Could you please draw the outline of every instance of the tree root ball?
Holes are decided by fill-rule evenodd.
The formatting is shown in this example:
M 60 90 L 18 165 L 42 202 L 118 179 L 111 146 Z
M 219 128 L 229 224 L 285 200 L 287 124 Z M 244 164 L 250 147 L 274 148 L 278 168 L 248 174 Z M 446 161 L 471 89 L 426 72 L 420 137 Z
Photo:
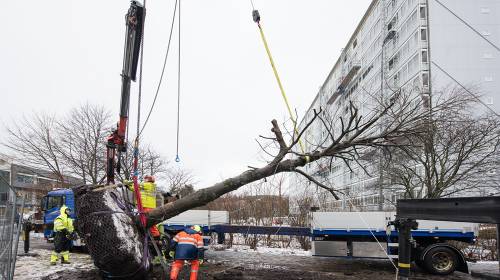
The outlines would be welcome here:
M 146 248 L 144 246 L 144 233 L 140 231 L 135 223 L 134 217 L 126 203 L 123 199 L 119 190 L 113 189 L 96 190 L 93 186 L 82 186 L 73 189 L 75 194 L 76 216 L 77 216 L 76 227 L 78 233 L 83 238 L 94 261 L 94 264 L 98 267 L 105 278 L 143 279 L 147 273 L 150 266 L 148 257 L 144 258 Z

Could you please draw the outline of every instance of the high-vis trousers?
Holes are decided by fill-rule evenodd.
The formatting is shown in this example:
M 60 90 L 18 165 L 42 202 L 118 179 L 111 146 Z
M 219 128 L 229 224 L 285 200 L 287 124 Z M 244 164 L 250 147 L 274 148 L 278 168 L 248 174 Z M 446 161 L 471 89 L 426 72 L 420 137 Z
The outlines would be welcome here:
M 50 262 L 53 264 L 57 263 L 57 262 L 60 258 L 62 255 L 63 262 L 69 262 L 69 251 L 63 251 L 60 253 L 53 251 L 51 255 Z
M 179 272 L 180 272 L 184 263 L 184 260 L 175 260 L 171 268 L 170 279 L 171 280 L 177 280 Z M 191 265 L 190 280 L 197 280 L 198 273 L 199 267 L 199 261 L 197 260 L 192 260 L 190 261 Z

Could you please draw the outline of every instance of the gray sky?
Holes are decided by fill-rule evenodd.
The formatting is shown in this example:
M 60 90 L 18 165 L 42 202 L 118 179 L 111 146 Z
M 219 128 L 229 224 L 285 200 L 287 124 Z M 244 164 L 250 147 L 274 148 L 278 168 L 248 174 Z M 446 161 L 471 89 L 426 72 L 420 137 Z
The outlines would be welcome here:
M 182 43 L 180 167 L 192 170 L 198 181 L 198 187 L 204 187 L 245 170 L 248 165 L 258 166 L 259 148 L 254 139 L 260 134 L 268 134 L 271 127 L 270 121 L 274 118 L 281 122 L 287 118 L 287 112 L 275 80 L 256 26 L 251 17 L 251 5 L 249 0 L 182 0 Z M 2 4 L 3 14 L 2 43 L 0 47 L 0 91 L 2 102 L 1 124 L 37 110 L 63 114 L 70 108 L 86 102 L 105 104 L 118 120 L 124 35 L 124 16 L 129 6 L 128 0 L 86 1 L 57 0 L 53 1 L 8 1 Z M 371 1 L 314 0 L 310 1 L 280 0 L 253 0 L 262 17 L 261 21 L 291 105 L 302 115 L 310 104 Z M 167 42 L 174 0 L 147 0 L 148 12 L 146 20 L 142 111 L 149 109 L 159 77 Z M 166 74 L 153 115 L 143 137 L 175 164 L 176 128 L 177 33 L 175 31 Z M 131 111 L 131 128 L 135 127 L 136 115 L 137 86 L 133 85 Z

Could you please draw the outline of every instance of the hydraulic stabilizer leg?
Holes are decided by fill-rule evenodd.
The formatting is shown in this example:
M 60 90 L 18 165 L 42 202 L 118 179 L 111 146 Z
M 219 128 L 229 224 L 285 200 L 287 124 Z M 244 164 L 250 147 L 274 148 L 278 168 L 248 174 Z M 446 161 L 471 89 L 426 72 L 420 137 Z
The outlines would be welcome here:
M 411 219 L 403 219 L 397 218 L 394 222 L 390 223 L 395 226 L 399 233 L 398 237 L 399 241 L 398 254 L 398 274 L 400 280 L 405 280 L 409 279 L 410 274 L 411 262 L 411 249 L 414 243 L 414 242 L 411 236 L 411 229 L 418 229 L 418 224 L 415 220 Z

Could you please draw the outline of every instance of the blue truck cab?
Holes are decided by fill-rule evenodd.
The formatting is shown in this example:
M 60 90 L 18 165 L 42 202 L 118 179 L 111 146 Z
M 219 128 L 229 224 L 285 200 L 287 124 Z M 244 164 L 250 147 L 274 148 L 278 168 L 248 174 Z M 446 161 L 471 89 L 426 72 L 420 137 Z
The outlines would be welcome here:
M 60 215 L 60 208 L 64 205 L 71 209 L 71 214 L 70 216 L 76 224 L 76 216 L 74 194 L 71 189 L 58 189 L 56 190 L 49 191 L 47 195 L 43 197 L 41 206 L 43 213 L 44 232 L 44 236 L 48 241 L 52 241 L 54 236 L 53 231 L 54 221 L 56 217 Z

